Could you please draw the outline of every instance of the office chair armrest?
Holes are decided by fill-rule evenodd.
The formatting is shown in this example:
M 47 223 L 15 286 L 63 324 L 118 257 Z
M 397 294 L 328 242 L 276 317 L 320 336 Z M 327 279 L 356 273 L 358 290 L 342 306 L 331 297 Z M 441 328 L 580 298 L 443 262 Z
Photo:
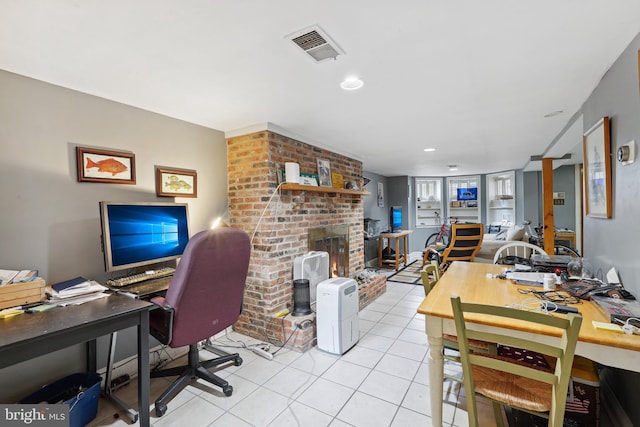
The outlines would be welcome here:
M 166 302 L 165 298 L 159 296 L 151 299 L 150 301 L 160 309 L 155 309 L 150 312 L 150 334 L 163 344 L 168 344 L 172 341 L 172 336 L 174 313 L 174 308 Z

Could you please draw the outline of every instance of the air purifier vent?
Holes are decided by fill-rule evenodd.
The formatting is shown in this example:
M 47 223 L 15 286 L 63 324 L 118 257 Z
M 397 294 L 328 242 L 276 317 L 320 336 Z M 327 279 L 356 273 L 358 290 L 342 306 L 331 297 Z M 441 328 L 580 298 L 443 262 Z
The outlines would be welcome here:
M 317 62 L 322 62 L 331 59 L 335 59 L 344 52 L 319 26 L 314 25 L 287 35 L 285 38 L 290 40 L 310 56 Z

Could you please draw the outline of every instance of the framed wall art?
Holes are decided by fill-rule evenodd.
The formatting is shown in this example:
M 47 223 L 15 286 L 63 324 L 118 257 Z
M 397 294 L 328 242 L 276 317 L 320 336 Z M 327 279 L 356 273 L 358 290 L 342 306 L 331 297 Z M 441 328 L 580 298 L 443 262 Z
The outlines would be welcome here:
M 317 159 L 318 177 L 319 186 L 332 187 L 332 183 L 331 174 L 330 164 L 329 160 L 323 159 Z
M 583 139 L 584 168 L 585 207 L 587 216 L 597 218 L 612 218 L 612 212 L 611 166 L 610 135 L 610 122 L 608 117 L 604 117 L 598 121 L 595 125 L 584 134 Z
M 82 147 L 76 147 L 77 167 L 77 178 L 79 182 L 113 183 L 116 184 L 136 184 L 135 165 L 135 156 L 133 153 L 98 149 Z
M 340 188 L 340 189 L 344 188 L 344 178 L 342 174 L 333 172 L 332 171 L 331 176 L 332 186 L 335 188 Z
M 189 197 L 193 198 L 197 197 L 197 174 L 195 170 L 178 169 L 156 166 L 156 192 L 157 196 L 170 197 Z

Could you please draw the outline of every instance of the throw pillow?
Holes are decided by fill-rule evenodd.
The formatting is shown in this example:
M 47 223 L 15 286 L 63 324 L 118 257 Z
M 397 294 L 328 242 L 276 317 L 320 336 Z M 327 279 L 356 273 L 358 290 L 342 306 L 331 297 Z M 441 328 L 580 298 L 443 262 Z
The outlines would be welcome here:
M 514 241 L 521 241 L 524 237 L 525 232 L 524 227 L 520 227 L 514 226 L 508 230 L 507 239 L 507 240 Z

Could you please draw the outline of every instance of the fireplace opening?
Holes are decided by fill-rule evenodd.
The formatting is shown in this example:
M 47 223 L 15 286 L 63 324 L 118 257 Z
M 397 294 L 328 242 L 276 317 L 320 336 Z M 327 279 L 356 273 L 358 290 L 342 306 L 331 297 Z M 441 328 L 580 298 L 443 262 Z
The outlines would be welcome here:
M 338 226 L 331 226 L 309 229 L 308 233 L 309 251 L 326 251 L 329 255 L 330 277 L 347 277 L 349 273 L 349 225 L 340 225 Z

